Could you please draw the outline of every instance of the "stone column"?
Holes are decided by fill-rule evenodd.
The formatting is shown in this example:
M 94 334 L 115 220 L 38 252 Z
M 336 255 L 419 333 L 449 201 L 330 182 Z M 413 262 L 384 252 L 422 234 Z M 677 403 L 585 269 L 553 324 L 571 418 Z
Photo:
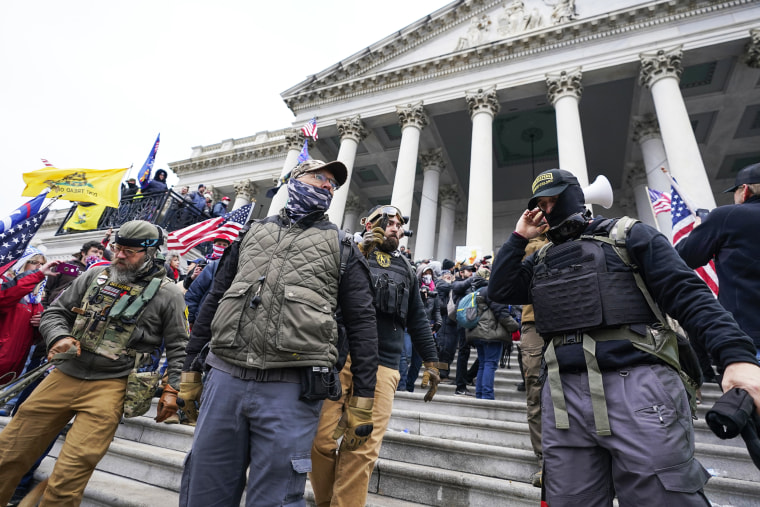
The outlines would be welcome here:
M 441 148 L 420 155 L 420 160 L 424 174 L 422 193 L 420 205 L 419 218 L 417 226 L 415 248 L 414 253 L 415 259 L 433 259 L 435 254 L 435 240 L 440 174 L 445 165 L 442 155 Z
M 277 185 L 279 181 L 287 175 L 297 164 L 298 156 L 302 150 L 305 138 L 300 130 L 292 129 L 286 133 L 285 139 L 288 151 L 286 157 L 280 176 L 274 184 Z M 288 197 L 286 185 L 282 185 L 271 201 L 267 216 L 275 215 L 285 206 Z
M 642 151 L 647 187 L 663 192 L 670 193 L 671 189 L 670 180 L 662 169 L 669 170 L 669 166 L 657 119 L 652 114 L 634 118 L 634 125 L 633 140 L 640 145 Z M 671 237 L 672 227 L 672 219 L 670 214 L 662 213 L 655 218 L 659 229 L 666 236 Z
M 396 170 L 390 204 L 397 207 L 404 214 L 411 217 L 416 168 L 421 131 L 428 123 L 428 118 L 423 108 L 422 102 L 405 106 L 397 106 L 397 112 L 402 131 L 401 139 Z M 401 246 L 407 244 L 407 238 L 403 238 L 400 242 Z M 410 228 L 407 223 L 405 229 Z
M 441 261 L 445 258 L 454 259 L 454 250 L 453 237 L 455 228 L 456 212 L 456 207 L 460 200 L 457 187 L 456 185 L 450 185 L 441 188 L 439 192 L 440 212 L 440 219 L 438 241 L 436 259 Z
M 690 204 L 699 208 L 713 209 L 716 204 L 693 131 L 691 124 L 679 86 L 679 82 L 682 71 L 681 59 L 682 55 L 681 46 L 667 50 L 662 50 L 652 53 L 642 53 L 640 57 L 642 64 L 639 80 L 640 84 L 651 90 L 657 117 L 672 176 L 677 180 L 681 194 Z
M 572 172 L 577 178 L 581 186 L 585 188 L 589 183 L 579 110 L 579 104 L 583 89 L 581 82 L 581 69 L 577 68 L 552 74 L 546 74 L 547 92 L 548 99 L 555 109 L 556 117 L 559 159 L 560 168 Z
M 658 229 L 659 227 L 652 209 L 647 190 L 647 183 L 646 176 L 643 166 L 636 164 L 627 164 L 626 173 L 624 177 L 625 185 L 624 195 L 617 198 L 615 202 L 626 210 L 625 215 L 636 217 L 644 223 Z
M 341 142 L 338 155 L 336 160 L 343 162 L 347 169 L 347 178 L 346 183 L 337 190 L 334 195 L 328 213 L 330 220 L 340 227 L 343 222 L 346 203 L 347 198 L 349 194 L 349 188 L 358 145 L 368 134 L 364 127 L 359 115 L 351 117 L 337 120 L 337 127 L 341 137 Z
M 344 210 L 343 229 L 349 233 L 353 233 L 361 230 L 361 226 L 359 223 L 359 218 L 361 217 L 361 213 L 365 212 L 369 210 L 369 206 L 361 201 L 356 195 L 350 194 L 346 200 Z
M 495 86 L 486 90 L 480 89 L 466 94 L 466 99 L 472 122 L 472 139 L 469 184 L 466 241 L 468 247 L 479 247 L 489 252 L 494 248 L 493 239 L 493 166 L 492 127 L 494 117 L 500 108 Z
M 236 192 L 233 206 L 231 210 L 232 211 L 236 210 L 250 203 L 256 201 L 254 197 L 258 189 L 254 183 L 248 179 L 233 182 L 233 186 Z
M 750 32 L 750 42 L 746 45 L 745 50 L 744 60 L 747 65 L 752 68 L 760 68 L 760 29 L 752 29 Z

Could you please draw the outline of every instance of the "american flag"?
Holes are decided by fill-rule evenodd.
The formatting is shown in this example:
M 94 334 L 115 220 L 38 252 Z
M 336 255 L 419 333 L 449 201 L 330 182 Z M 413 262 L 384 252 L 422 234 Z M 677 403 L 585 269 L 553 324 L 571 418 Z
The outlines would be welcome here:
M 29 243 L 45 220 L 49 212 L 49 208 L 45 208 L 44 210 L 24 220 L 17 223 L 8 229 L 0 233 L 0 264 L 7 268 L 10 263 L 19 259 L 23 254 Z
M 35 198 L 22 205 L 12 212 L 11 214 L 0 221 L 0 233 L 10 230 L 12 228 L 22 221 L 38 213 L 46 196 L 50 189 L 46 189 Z
M 307 137 L 311 137 L 315 142 L 318 138 L 317 125 L 316 117 L 314 117 L 301 127 L 301 132 Z
M 184 255 L 194 247 L 201 243 L 221 237 L 227 239 L 231 242 L 237 237 L 240 230 L 246 222 L 253 206 L 252 204 L 248 204 L 223 216 L 212 218 L 192 225 L 180 230 L 169 233 L 167 243 L 167 249 L 178 251 L 180 255 Z
M 671 204 L 673 243 L 674 247 L 694 230 L 695 216 L 673 185 L 671 188 Z M 719 290 L 717 273 L 715 271 L 714 261 L 711 259 L 707 265 L 697 268 L 695 271 L 705 282 L 716 296 Z
M 660 192 L 654 189 L 648 188 L 648 192 L 649 196 L 655 215 L 659 215 L 660 213 L 667 212 L 671 212 L 671 197 L 666 193 Z

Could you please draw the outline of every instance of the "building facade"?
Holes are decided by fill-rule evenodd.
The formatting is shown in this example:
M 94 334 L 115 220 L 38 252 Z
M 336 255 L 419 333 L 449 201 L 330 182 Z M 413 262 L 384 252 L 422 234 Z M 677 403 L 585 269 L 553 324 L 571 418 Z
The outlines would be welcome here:
M 282 190 L 270 200 L 265 192 L 294 167 L 304 139 L 298 128 L 316 115 L 320 138 L 308 145 L 312 158 L 343 161 L 349 169 L 349 182 L 337 191 L 329 212 L 330 219 L 346 230 L 356 231 L 359 219 L 375 204 L 392 203 L 410 216 L 414 234 L 408 241 L 416 259 L 453 257 L 458 244 L 495 251 L 510 233 L 529 199 L 531 182 L 537 173 L 557 166 L 575 173 L 584 188 L 601 174 L 611 182 L 615 199 L 610 211 L 593 210 L 610 216 L 631 215 L 670 234 L 670 216 L 652 214 L 645 186 L 669 192 L 671 174 L 695 209 L 731 203 L 731 196 L 720 192 L 731 185 L 737 170 L 760 159 L 760 2 L 751 0 L 659 0 L 645 2 L 633 0 L 457 0 L 281 93 L 296 119 L 289 128 L 193 148 L 190 158 L 168 164 L 183 184 L 212 183 L 215 194 L 233 196 L 233 208 L 256 201 L 255 217 L 275 213 L 286 201 Z

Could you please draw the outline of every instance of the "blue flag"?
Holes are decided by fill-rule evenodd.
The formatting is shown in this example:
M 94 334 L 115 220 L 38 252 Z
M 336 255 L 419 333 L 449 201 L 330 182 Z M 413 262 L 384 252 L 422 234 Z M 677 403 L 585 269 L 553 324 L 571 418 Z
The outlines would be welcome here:
M 50 210 L 51 209 L 47 208 L 40 212 L 17 223 L 0 234 L 0 265 L 5 265 L 18 259 L 22 256 L 29 243 L 45 220 Z
M 35 198 L 22 205 L 11 213 L 9 216 L 0 221 L 0 233 L 10 230 L 12 228 L 22 221 L 38 213 L 45 198 L 50 189 L 46 189 Z
M 308 151 L 308 138 L 304 143 L 303 147 L 297 159 L 298 163 L 302 163 L 304 162 L 310 158 Z
M 145 190 L 149 182 L 157 151 L 160 141 L 160 133 L 159 133 L 153 146 L 142 168 L 138 174 L 137 180 L 139 185 L 142 190 Z

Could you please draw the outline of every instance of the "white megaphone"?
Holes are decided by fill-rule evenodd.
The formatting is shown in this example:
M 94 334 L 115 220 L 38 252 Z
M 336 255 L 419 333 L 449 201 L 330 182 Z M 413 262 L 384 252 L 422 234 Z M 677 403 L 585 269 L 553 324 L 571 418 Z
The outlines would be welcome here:
M 599 175 L 588 187 L 582 189 L 585 199 L 585 204 L 597 204 L 609 210 L 613 202 L 613 192 L 609 181 L 604 175 Z

